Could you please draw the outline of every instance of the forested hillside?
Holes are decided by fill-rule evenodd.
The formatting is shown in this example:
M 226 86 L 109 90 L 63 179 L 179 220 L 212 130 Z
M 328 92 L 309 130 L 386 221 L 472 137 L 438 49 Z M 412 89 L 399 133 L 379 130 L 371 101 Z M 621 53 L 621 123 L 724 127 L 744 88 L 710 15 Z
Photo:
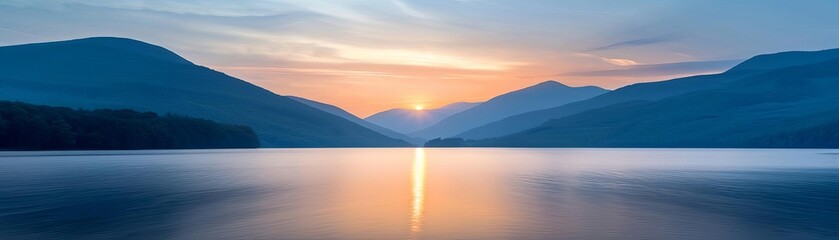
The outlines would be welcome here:
M 178 149 L 201 148 L 252 148 L 259 147 L 259 140 L 256 134 L 247 126 L 223 124 L 208 120 L 174 115 L 161 116 L 152 112 L 139 112 L 127 109 L 113 110 L 108 109 L 90 110 L 79 110 L 63 107 L 55 107 L 29 104 L 18 102 L 0 101 L 0 149 L 29 150 L 68 149 Z

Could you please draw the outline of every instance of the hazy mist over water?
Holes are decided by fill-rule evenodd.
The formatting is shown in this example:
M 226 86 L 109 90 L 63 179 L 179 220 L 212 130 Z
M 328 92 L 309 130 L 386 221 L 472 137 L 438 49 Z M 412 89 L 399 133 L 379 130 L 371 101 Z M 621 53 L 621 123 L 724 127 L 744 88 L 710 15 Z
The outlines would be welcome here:
M 358 149 L 297 149 L 25 152 L 0 152 L 0 239 L 450 239 L 839 239 L 839 150 L 643 149 L 384 149 L 362 148 Z

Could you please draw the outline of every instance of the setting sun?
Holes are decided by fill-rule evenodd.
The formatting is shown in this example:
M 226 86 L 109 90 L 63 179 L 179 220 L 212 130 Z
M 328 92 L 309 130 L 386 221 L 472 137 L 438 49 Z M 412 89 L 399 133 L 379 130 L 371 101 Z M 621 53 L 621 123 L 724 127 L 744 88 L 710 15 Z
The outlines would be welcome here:
M 478 0 L 213 0 L 0 0 L 0 239 L 114 239 L 141 236 L 146 239 L 580 239 L 784 239 L 839 240 L 839 125 L 839 68 L 839 0 L 697 1 L 610 0 L 500 1 Z

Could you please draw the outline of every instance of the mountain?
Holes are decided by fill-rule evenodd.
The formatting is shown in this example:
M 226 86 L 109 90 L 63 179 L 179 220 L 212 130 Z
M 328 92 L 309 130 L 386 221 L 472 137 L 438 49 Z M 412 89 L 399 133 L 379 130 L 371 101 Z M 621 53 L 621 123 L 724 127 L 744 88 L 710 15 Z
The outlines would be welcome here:
M 813 51 L 791 51 L 760 55 L 753 57 L 729 70 L 728 72 L 747 71 L 756 71 L 777 69 L 787 67 L 804 65 L 818 63 L 834 59 L 839 58 L 839 49 L 827 49 L 829 50 Z
M 415 145 L 419 145 L 423 144 L 425 140 L 420 138 L 413 138 L 386 128 L 377 125 L 366 121 L 336 106 L 300 97 L 292 96 L 286 96 L 294 100 L 328 113 L 338 116 L 369 129 L 391 138 L 403 140 L 404 141 Z
M 463 102 L 457 102 L 435 109 L 427 109 L 420 111 L 412 109 L 402 109 L 400 108 L 387 110 L 370 116 L 364 119 L 367 121 L 386 128 L 402 133 L 410 133 L 430 126 L 454 114 L 461 112 L 478 105 L 481 103 Z
M 159 113 L 172 113 L 227 123 L 249 126 L 256 131 L 264 147 L 324 147 L 409 146 L 405 142 L 387 137 L 342 118 L 316 109 L 286 97 L 280 96 L 249 83 L 191 62 L 164 48 L 135 40 L 122 38 L 99 37 L 64 41 L 0 47 L 0 99 L 28 102 L 28 103 L 91 109 L 105 108 L 116 109 L 128 108 Z
M 468 141 L 462 145 L 475 146 L 579 147 L 828 147 L 832 148 L 839 147 L 839 132 L 836 128 L 839 124 L 839 94 L 835 93 L 839 85 L 839 54 L 832 58 L 824 56 L 838 52 L 831 50 L 816 52 L 797 52 L 793 54 L 778 54 L 758 56 L 708 80 L 711 87 L 653 100 L 633 100 L 592 109 L 549 121 L 543 125 L 510 135 L 489 139 Z M 787 56 L 795 56 L 786 61 Z
M 696 91 L 718 88 L 727 83 L 745 77 L 776 69 L 820 62 L 831 59 L 839 58 L 839 48 L 821 51 L 805 52 L 800 51 L 792 52 L 785 52 L 755 56 L 723 73 L 717 74 L 693 76 L 664 81 L 633 84 L 601 95 L 587 100 L 552 108 L 519 114 L 472 129 L 456 136 L 467 139 L 479 139 L 497 137 L 523 131 L 540 125 L 550 120 L 568 116 L 589 110 L 629 101 L 656 100 Z
M 609 91 L 595 86 L 577 87 L 570 87 L 555 81 L 547 81 L 522 89 L 497 96 L 479 105 L 451 116 L 429 127 L 408 135 L 429 139 L 440 137 L 448 137 L 456 135 L 476 127 L 522 113 L 559 106 L 591 98 Z

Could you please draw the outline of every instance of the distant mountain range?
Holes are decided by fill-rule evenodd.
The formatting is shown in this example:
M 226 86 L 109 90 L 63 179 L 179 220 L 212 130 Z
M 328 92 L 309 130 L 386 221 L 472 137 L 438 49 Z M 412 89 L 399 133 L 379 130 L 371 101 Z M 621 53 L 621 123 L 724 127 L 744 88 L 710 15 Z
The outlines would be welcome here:
M 756 56 L 722 73 L 687 77 L 665 81 L 634 84 L 611 91 L 596 87 L 570 87 L 555 81 L 548 81 L 500 95 L 482 103 L 455 103 L 434 110 L 392 109 L 361 119 L 335 106 L 299 97 L 281 96 L 241 80 L 193 63 L 164 48 L 135 40 L 121 38 L 99 37 L 65 41 L 0 47 L 0 100 L 89 109 L 131 109 L 162 114 L 169 113 L 217 121 L 219 126 L 208 124 L 209 128 L 229 129 L 224 123 L 248 126 L 256 133 L 263 147 L 397 147 L 419 145 L 429 138 L 428 146 L 571 147 L 839 147 L 839 49 L 808 52 L 787 52 Z
M 478 105 L 448 117 L 429 127 L 409 134 L 410 136 L 426 138 L 449 137 L 457 135 L 473 128 L 518 114 L 543 109 L 555 107 L 591 98 L 609 91 L 595 86 L 577 87 L 570 87 L 555 81 L 546 81 L 541 83 L 522 89 L 500 95 Z
M 477 139 L 497 137 L 519 132 L 535 127 L 552 119 L 557 119 L 593 109 L 630 101 L 647 101 L 656 100 L 702 90 L 716 89 L 729 82 L 751 75 L 785 67 L 819 62 L 839 57 L 839 49 L 810 52 L 786 52 L 756 56 L 734 67 L 730 70 L 720 74 L 703 75 L 693 76 L 664 81 L 633 84 L 587 100 L 543 110 L 529 112 L 513 116 L 475 128 L 458 135 L 457 137 L 468 139 Z
M 10 100 L 30 103 L 91 109 L 106 108 L 117 109 L 124 108 L 161 113 L 173 113 L 228 123 L 250 126 L 259 136 L 263 147 L 326 147 L 409 146 L 407 142 L 386 136 L 343 118 L 317 109 L 217 71 L 197 65 L 164 48 L 135 40 L 122 38 L 99 37 L 65 41 L 0 47 L 0 100 Z
M 839 93 L 839 49 L 811 52 L 788 52 L 756 56 L 723 73 L 683 78 L 660 82 L 644 83 L 627 86 L 588 100 L 549 109 L 521 114 L 474 129 L 460 136 L 468 138 L 485 138 L 480 140 L 447 141 L 462 146 L 555 147 L 839 147 Z
M 411 133 L 425 128 L 437 123 L 442 120 L 450 116 L 469 109 L 481 103 L 463 102 L 458 102 L 434 109 L 424 109 L 420 111 L 413 109 L 406 109 L 400 108 L 392 109 L 374 114 L 364 119 L 369 122 L 404 134 Z
M 384 127 L 366 121 L 336 106 L 300 97 L 292 96 L 286 96 L 294 100 L 323 111 L 340 117 L 389 137 L 402 140 L 415 145 L 421 145 L 427 140 L 420 138 L 413 138 Z

